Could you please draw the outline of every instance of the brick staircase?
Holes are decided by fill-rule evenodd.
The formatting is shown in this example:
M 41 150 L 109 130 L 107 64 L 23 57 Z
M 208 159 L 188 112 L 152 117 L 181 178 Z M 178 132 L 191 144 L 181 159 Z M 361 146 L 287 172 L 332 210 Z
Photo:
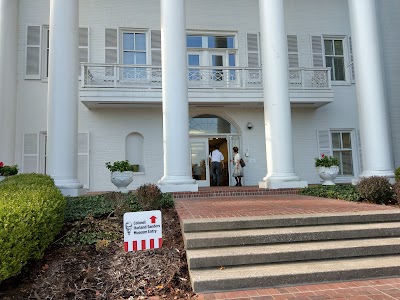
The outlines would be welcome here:
M 194 290 L 198 293 L 279 286 L 320 282 L 351 280 L 381 277 L 400 276 L 400 210 L 381 211 L 349 212 L 306 215 L 228 218 L 222 219 L 185 219 L 181 221 L 186 249 L 190 275 Z

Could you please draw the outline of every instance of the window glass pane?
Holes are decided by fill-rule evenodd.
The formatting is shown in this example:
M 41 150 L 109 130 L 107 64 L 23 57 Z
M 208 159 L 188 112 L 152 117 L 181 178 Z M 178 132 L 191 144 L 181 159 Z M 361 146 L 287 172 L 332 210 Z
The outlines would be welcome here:
M 135 36 L 135 50 L 146 50 L 146 35 L 143 33 L 136 33 Z
M 212 134 L 225 133 L 223 134 L 230 133 L 237 133 L 237 129 L 231 124 L 226 120 L 220 117 L 213 115 L 201 115 L 191 118 L 189 124 L 190 134 Z
M 134 34 L 132 33 L 124 33 L 123 36 L 123 49 L 126 50 L 134 50 Z
M 212 66 L 223 66 L 223 56 L 221 55 L 212 55 Z
M 343 55 L 343 49 L 342 40 L 335 40 L 334 43 L 335 51 L 335 55 Z
M 229 66 L 235 66 L 235 54 L 231 53 L 229 55 Z
M 353 171 L 352 156 L 352 151 L 344 151 L 340 154 L 342 154 L 342 175 L 353 175 Z
M 228 48 L 228 37 L 220 36 L 209 36 L 208 39 L 208 48 Z
M 123 63 L 126 64 L 135 64 L 135 53 L 133 52 L 124 52 L 123 55 Z
M 334 149 L 341 149 L 341 146 L 340 133 L 332 133 L 332 145 Z
M 136 64 L 140 64 L 142 65 L 146 64 L 146 53 L 142 52 L 138 52 L 134 53 L 136 54 Z
M 333 44 L 331 40 L 324 40 L 325 50 L 325 54 L 327 55 L 331 55 L 335 54 L 333 52 Z
M 234 48 L 234 37 L 228 37 L 227 39 L 228 43 L 227 41 L 228 46 L 227 47 L 231 49 Z
M 188 65 L 193 66 L 199 66 L 200 64 L 200 57 L 199 55 L 189 54 L 188 57 Z
M 342 133 L 342 138 L 343 148 L 351 149 L 352 148 L 351 143 L 351 139 L 350 134 L 349 132 L 346 132 Z
M 343 58 L 335 57 L 334 60 L 334 67 L 335 71 L 334 72 L 335 76 L 335 80 L 345 80 L 344 62 L 344 60 Z
M 331 69 L 331 79 L 334 80 L 334 76 L 333 63 L 333 58 L 331 57 L 326 57 L 326 67 L 330 67 Z
M 191 35 L 187 36 L 187 47 L 190 48 L 202 48 L 202 37 L 200 36 L 189 36 Z

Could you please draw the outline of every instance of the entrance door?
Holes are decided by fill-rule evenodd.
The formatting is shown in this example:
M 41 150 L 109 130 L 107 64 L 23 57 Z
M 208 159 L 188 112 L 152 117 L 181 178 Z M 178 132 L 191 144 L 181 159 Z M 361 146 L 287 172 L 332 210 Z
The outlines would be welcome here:
M 192 176 L 196 181 L 199 186 L 209 186 L 210 178 L 210 173 L 208 159 L 209 148 L 208 145 L 208 138 L 190 138 L 191 158 Z

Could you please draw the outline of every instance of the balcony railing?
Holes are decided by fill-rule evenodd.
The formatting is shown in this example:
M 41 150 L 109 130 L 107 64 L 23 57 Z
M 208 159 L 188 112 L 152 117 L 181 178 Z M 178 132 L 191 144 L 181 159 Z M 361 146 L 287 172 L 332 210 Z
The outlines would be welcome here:
M 82 88 L 143 88 L 147 89 L 156 88 L 161 88 L 162 84 L 162 71 L 161 67 L 145 65 L 93 64 L 83 64 L 81 70 L 82 74 Z M 262 68 L 222 67 L 200 67 L 188 66 L 188 88 L 221 89 L 261 89 L 263 85 L 262 82 Z M 289 68 L 289 87 L 293 89 L 331 89 L 330 68 Z

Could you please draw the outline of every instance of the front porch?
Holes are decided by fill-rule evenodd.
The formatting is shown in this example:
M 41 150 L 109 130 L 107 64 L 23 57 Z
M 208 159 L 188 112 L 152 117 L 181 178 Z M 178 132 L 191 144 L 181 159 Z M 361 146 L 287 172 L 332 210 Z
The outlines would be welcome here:
M 176 205 L 182 228 L 192 286 L 201 299 L 345 299 L 382 299 L 396 299 L 400 294 L 400 209 L 395 207 L 299 195 L 297 189 L 275 190 L 260 190 L 256 187 L 230 188 L 209 187 L 211 188 L 200 188 L 198 193 L 175 193 Z

